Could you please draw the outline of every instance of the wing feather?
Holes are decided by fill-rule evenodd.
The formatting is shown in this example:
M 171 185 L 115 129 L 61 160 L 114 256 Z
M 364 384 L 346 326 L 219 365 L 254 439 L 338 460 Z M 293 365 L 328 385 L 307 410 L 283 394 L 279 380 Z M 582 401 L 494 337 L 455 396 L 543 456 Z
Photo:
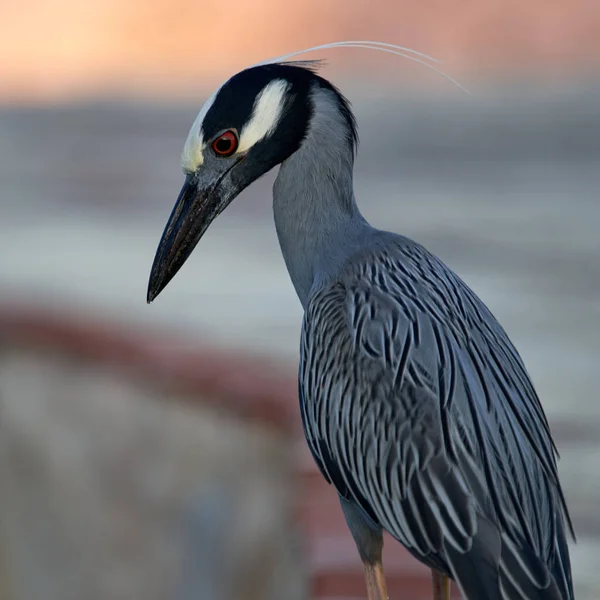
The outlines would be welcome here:
M 300 371 L 300 394 L 302 417 L 309 446 L 326 479 L 426 563 L 456 576 L 464 590 L 468 588 L 459 571 L 472 563 L 475 549 L 480 553 L 483 533 L 491 540 L 486 555 L 491 571 L 506 588 L 520 594 L 553 588 L 566 600 L 573 597 L 564 528 L 571 525 L 558 478 L 554 446 L 544 412 L 519 355 L 489 310 L 453 272 L 421 247 L 400 237 L 374 252 L 356 259 L 341 276 L 320 286 L 312 292 L 303 323 Z

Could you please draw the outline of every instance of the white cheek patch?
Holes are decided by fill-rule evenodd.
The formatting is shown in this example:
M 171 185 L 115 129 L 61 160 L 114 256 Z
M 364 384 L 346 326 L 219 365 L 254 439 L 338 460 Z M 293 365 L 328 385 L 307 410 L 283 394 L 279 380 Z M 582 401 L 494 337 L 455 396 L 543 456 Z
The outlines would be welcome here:
M 246 152 L 253 146 L 276 129 L 283 111 L 285 96 L 290 86 L 289 82 L 279 79 L 271 82 L 263 88 L 256 98 L 250 120 L 243 127 L 240 136 L 238 149 L 237 152 Z
M 181 157 L 181 167 L 184 172 L 189 173 L 193 173 L 202 165 L 204 160 L 203 153 L 206 145 L 202 133 L 202 124 L 209 110 L 213 104 L 221 88 L 218 88 L 210 98 L 206 101 L 195 120 L 191 128 L 185 143 Z
M 266 85 L 256 97 L 250 119 L 243 127 L 240 134 L 239 143 L 236 153 L 245 152 L 276 129 L 283 112 L 285 96 L 290 86 L 289 82 L 282 79 L 277 79 Z M 181 168 L 186 173 L 194 173 L 204 163 L 204 152 L 206 148 L 206 141 L 203 137 L 202 124 L 208 112 L 213 105 L 221 88 L 218 88 L 212 96 L 207 100 L 194 122 L 188 135 L 181 157 Z

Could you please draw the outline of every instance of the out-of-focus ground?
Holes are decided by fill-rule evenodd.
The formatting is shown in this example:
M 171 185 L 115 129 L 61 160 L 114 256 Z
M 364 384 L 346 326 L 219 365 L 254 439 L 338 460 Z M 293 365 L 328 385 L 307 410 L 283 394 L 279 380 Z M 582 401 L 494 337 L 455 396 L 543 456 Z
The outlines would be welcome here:
M 336 39 L 376 39 L 402 44 L 444 59 L 443 68 L 466 84 L 473 94 L 470 98 L 424 67 L 378 53 L 338 50 L 322 54 L 331 65 L 324 71 L 354 102 L 362 142 L 356 167 L 356 193 L 363 212 L 374 224 L 412 236 L 438 254 L 476 290 L 504 325 L 525 360 L 546 409 L 561 455 L 561 476 L 579 537 L 571 552 L 578 600 L 599 599 L 600 541 L 600 406 L 597 397 L 600 344 L 600 5 L 597 1 L 383 2 L 304 2 L 292 5 L 270 1 L 217 3 L 185 0 L 137 2 L 9 1 L 0 5 L 0 301 L 59 310 L 92 320 L 99 318 L 142 331 L 157 326 L 188 343 L 268 357 L 295 367 L 302 313 L 281 259 L 271 217 L 271 187 L 276 171 L 254 184 L 214 223 L 187 264 L 152 306 L 145 305 L 146 285 L 156 246 L 181 184 L 179 154 L 191 123 L 210 89 L 236 70 L 267 57 Z M 0 507 L 0 598 L 6 581 L 14 580 L 12 600 L 36 598 L 173 598 L 175 569 L 184 554 L 190 563 L 185 600 L 201 590 L 205 600 L 227 600 L 232 589 L 218 588 L 226 579 L 249 591 L 254 542 L 263 540 L 260 556 L 280 573 L 304 577 L 304 566 L 274 531 L 287 531 L 284 480 L 291 464 L 284 436 L 213 414 L 212 409 L 167 409 L 157 390 L 109 378 L 104 371 L 13 348 L 0 334 L 0 477 L 12 481 L 12 495 Z M 201 531 L 187 547 L 174 523 L 188 522 L 208 502 Z M 218 525 L 230 511 L 251 529 L 232 542 Z M 256 598 L 279 598 L 282 583 L 260 576 Z M 215 563 L 215 547 L 228 558 Z M 294 593 L 302 594 L 302 582 L 294 581 Z

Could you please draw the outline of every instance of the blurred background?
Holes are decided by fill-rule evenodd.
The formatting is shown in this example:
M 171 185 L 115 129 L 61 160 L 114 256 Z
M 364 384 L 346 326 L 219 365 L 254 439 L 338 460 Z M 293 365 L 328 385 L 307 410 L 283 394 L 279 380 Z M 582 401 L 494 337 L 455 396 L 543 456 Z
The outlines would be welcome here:
M 310 46 L 344 39 L 373 39 L 407 46 L 442 59 L 442 68 L 472 91 L 471 98 L 429 69 L 392 55 L 358 50 L 330 50 L 310 56 L 328 60 L 323 72 L 352 100 L 362 141 L 356 168 L 356 193 L 363 212 L 374 224 L 417 238 L 454 268 L 490 306 L 521 352 L 541 396 L 561 454 L 561 476 L 579 537 L 571 552 L 578 600 L 600 598 L 600 403 L 597 396 L 600 343 L 600 4 L 595 0 L 316 1 L 110 0 L 0 0 L 0 598 L 10 600 L 124 599 L 234 600 L 365 597 L 361 566 L 332 491 L 315 472 L 300 433 L 294 377 L 302 312 L 281 260 L 271 216 L 272 173 L 253 185 L 218 219 L 181 272 L 153 305 L 145 305 L 146 285 L 156 246 L 180 187 L 179 155 L 194 117 L 215 86 L 248 64 Z M 385 557 L 392 598 L 429 598 L 429 574 L 390 542 Z

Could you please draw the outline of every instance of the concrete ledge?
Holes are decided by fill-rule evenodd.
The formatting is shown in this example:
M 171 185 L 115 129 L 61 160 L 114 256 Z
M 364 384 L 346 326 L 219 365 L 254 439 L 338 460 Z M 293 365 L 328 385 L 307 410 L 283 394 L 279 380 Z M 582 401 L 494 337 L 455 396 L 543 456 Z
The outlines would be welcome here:
M 158 332 L 143 332 L 74 315 L 5 305 L 0 311 L 0 489 L 4 490 L 0 518 L 0 597 L 13 600 L 43 596 L 48 600 L 75 598 L 123 600 L 136 596 L 151 600 L 204 598 L 211 600 L 229 598 L 305 600 L 308 581 L 304 555 L 296 543 L 298 523 L 294 518 L 296 465 L 289 437 L 299 419 L 285 369 L 248 358 L 196 350 Z

